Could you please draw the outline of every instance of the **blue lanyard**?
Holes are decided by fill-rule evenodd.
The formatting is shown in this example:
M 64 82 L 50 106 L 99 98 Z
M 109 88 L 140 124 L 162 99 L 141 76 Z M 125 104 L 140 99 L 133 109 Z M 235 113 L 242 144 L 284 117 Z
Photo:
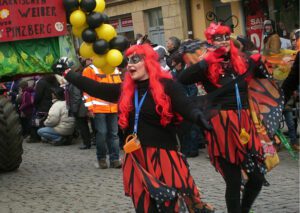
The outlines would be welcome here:
M 238 85 L 239 84 L 235 83 L 235 91 L 236 95 L 237 107 L 238 112 L 239 122 L 241 121 L 241 112 L 242 106 L 239 90 Z
M 141 107 L 144 101 L 147 94 L 147 90 L 145 93 L 139 103 L 138 98 L 138 91 L 139 90 L 135 89 L 135 115 L 134 128 L 134 132 L 132 133 L 136 134 L 137 132 L 138 123 L 140 110 L 141 110 Z

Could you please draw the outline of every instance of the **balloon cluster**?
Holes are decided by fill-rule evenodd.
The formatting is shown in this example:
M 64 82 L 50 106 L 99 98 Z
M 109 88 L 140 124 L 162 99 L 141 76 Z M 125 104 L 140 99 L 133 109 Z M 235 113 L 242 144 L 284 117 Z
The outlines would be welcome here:
M 115 67 L 121 65 L 123 61 L 123 57 L 122 52 L 127 48 L 129 44 L 126 38 L 120 35 L 117 35 L 115 28 L 112 25 L 108 24 L 109 17 L 105 14 L 103 12 L 105 8 L 105 0 L 63 0 L 63 3 L 67 12 L 69 15 L 69 20 L 72 27 L 72 31 L 75 36 L 80 38 L 84 41 L 81 45 L 79 50 L 79 54 L 84 58 L 92 58 L 95 66 L 99 68 L 105 73 L 109 74 L 114 72 Z

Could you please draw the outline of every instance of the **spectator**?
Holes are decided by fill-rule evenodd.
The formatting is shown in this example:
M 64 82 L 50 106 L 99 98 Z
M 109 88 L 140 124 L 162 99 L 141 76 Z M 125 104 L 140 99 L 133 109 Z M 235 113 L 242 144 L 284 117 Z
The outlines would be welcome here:
M 286 39 L 289 39 L 290 34 L 289 33 L 286 29 L 286 28 L 283 22 L 279 21 L 281 22 L 278 22 L 278 24 L 277 31 L 279 36 Z
M 135 39 L 135 43 L 133 44 L 141 44 L 143 36 L 142 34 L 138 33 L 137 32 Z
M 43 76 L 36 82 L 35 91 L 34 103 L 35 111 L 33 115 L 33 119 L 37 118 L 38 119 L 42 120 L 42 119 L 47 117 L 48 112 L 52 104 L 52 93 L 51 88 L 54 87 L 54 88 L 59 87 L 59 84 L 54 75 L 47 75 Z M 37 133 L 38 128 L 43 127 L 42 122 L 32 122 L 36 125 L 32 125 L 30 137 L 27 141 L 29 143 L 35 143 L 40 141 L 40 137 Z
M 186 120 L 184 120 L 180 125 L 178 129 L 178 135 L 180 140 L 181 148 L 181 152 L 187 157 L 194 157 L 198 156 L 199 141 L 199 137 L 198 136 L 202 134 L 201 129 L 196 125 Z M 172 66 L 174 67 L 171 73 L 176 80 L 178 78 L 177 77 L 185 67 L 185 63 L 181 54 L 177 52 L 177 53 L 172 55 Z M 193 97 L 197 96 L 198 90 L 195 84 L 190 84 L 192 85 L 183 85 L 184 88 L 187 96 L 189 97 Z
M 274 22 L 271 20 L 265 20 L 263 26 L 264 24 L 264 39 L 263 41 L 264 45 L 263 50 L 263 54 L 266 55 L 278 54 L 280 51 L 281 43 L 279 35 L 276 33 L 275 28 Z
M 77 87 L 72 84 L 71 83 L 68 87 L 69 99 L 69 110 L 71 113 L 75 118 L 76 122 L 76 126 L 80 133 L 81 137 L 83 141 L 83 145 L 79 148 L 83 150 L 92 148 L 91 147 L 91 136 L 89 127 L 88 122 L 88 111 L 84 104 L 83 97 L 83 93 Z
M 96 130 L 96 153 L 97 157 L 96 168 L 105 169 L 109 167 L 106 161 L 107 147 L 109 151 L 110 167 L 115 168 L 121 168 L 121 162 L 119 158 L 119 150 L 120 152 L 119 143 L 118 131 L 117 114 L 118 108 L 117 104 L 108 102 L 88 95 L 89 94 L 84 93 L 85 100 L 85 104 L 88 108 L 90 116 L 94 118 L 94 123 Z M 116 84 L 121 82 L 120 76 L 116 73 L 109 75 L 105 74 L 99 69 L 92 64 L 84 69 L 82 75 L 86 77 L 94 80 L 100 82 L 111 84 Z
M 158 53 L 159 59 L 158 59 L 160 64 L 162 68 L 162 70 L 169 71 L 170 69 L 166 62 L 167 51 L 166 48 L 160 45 L 156 45 L 153 49 Z
M 71 144 L 75 121 L 73 117 L 70 117 L 67 107 L 64 95 L 64 89 L 60 87 L 56 87 L 58 88 L 53 88 L 51 93 L 53 105 L 51 107 L 48 114 L 47 118 L 44 123 L 45 127 L 38 129 L 38 134 L 44 141 L 49 142 L 56 146 L 61 145 L 67 145 Z
M 290 34 L 291 48 L 292 50 L 296 50 L 297 49 L 296 42 L 296 32 L 300 32 L 300 29 L 294 31 Z
M 24 137 L 28 136 L 30 135 L 31 127 L 31 122 L 32 116 L 34 109 L 33 98 L 34 100 L 34 90 L 33 88 L 28 86 L 28 82 L 26 81 L 21 81 L 19 85 L 20 92 L 21 94 L 21 99 L 19 109 L 20 117 L 22 128 L 22 133 Z
M 296 58 L 291 70 L 287 79 L 283 82 L 282 87 L 284 93 L 285 99 L 285 103 L 288 103 L 293 95 L 298 97 L 299 99 L 299 48 L 297 48 L 297 42 L 299 45 L 300 39 L 300 30 L 296 30 L 298 31 L 295 31 L 296 47 L 297 53 Z M 288 130 L 291 145 L 295 151 L 300 151 L 299 141 L 297 139 L 297 123 L 293 118 L 293 112 L 289 109 L 284 110 L 284 114 Z
M 179 48 L 181 43 L 180 39 L 174 36 L 172 37 L 171 37 L 167 40 L 166 47 L 169 54 L 169 55 L 166 60 L 168 67 L 169 65 L 170 70 L 171 70 L 175 67 L 172 67 L 172 63 L 171 59 L 173 54 L 175 54 L 178 50 Z

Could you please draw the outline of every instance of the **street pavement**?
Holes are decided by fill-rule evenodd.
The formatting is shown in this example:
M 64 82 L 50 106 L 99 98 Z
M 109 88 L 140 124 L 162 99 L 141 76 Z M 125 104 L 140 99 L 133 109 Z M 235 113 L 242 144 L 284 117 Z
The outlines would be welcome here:
M 69 212 L 88 213 L 98 212 L 99 213 L 133 213 L 134 209 L 130 198 L 124 196 L 122 184 L 122 173 L 121 169 L 110 169 L 102 170 L 94 168 L 95 158 L 95 148 L 88 150 L 79 150 L 79 141 L 77 144 L 61 147 L 56 147 L 43 143 L 31 144 L 24 143 L 24 148 L 23 161 L 20 167 L 17 171 L 8 173 L 0 174 L 0 213 L 38 213 L 42 212 L 65 213 Z M 267 177 L 268 181 L 272 184 L 268 187 L 264 187 L 253 207 L 254 213 L 295 213 L 299 212 L 299 164 L 289 156 L 286 150 L 279 152 L 281 162 Z M 203 200 L 212 204 L 217 209 L 216 213 L 226 212 L 224 197 L 225 184 L 221 176 L 214 170 L 206 156 L 206 151 L 202 149 L 199 157 L 187 159 L 191 168 L 191 172 L 203 196 Z

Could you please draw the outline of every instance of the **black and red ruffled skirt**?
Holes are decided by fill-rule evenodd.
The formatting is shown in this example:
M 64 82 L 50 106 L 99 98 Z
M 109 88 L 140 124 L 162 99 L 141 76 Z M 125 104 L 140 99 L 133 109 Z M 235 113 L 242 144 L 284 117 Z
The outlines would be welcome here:
M 208 142 L 208 151 L 210 158 L 211 162 L 219 172 L 223 175 L 222 169 L 220 167 L 218 160 L 219 157 L 226 159 L 230 163 L 238 165 L 248 173 L 253 171 L 255 167 L 258 167 L 262 173 L 265 173 L 266 171 L 264 163 L 263 150 L 261 142 L 256 130 L 253 122 L 251 118 L 250 111 L 244 108 L 241 112 L 241 122 L 239 122 L 237 110 L 222 110 L 215 116 L 211 120 L 211 124 L 214 130 L 206 132 L 206 138 Z M 250 139 L 248 143 L 244 145 L 240 142 L 239 137 L 241 128 L 245 128 L 245 129 L 250 136 Z
M 203 211 L 210 212 L 211 207 L 201 201 L 198 189 L 190 173 L 187 161 L 183 158 L 182 154 L 174 150 L 168 150 L 159 148 L 147 147 L 142 147 L 142 148 L 132 153 L 125 155 L 123 167 L 123 178 L 125 194 L 132 198 L 136 212 L 141 213 L 168 212 L 172 213 L 181 212 L 205 212 Z

